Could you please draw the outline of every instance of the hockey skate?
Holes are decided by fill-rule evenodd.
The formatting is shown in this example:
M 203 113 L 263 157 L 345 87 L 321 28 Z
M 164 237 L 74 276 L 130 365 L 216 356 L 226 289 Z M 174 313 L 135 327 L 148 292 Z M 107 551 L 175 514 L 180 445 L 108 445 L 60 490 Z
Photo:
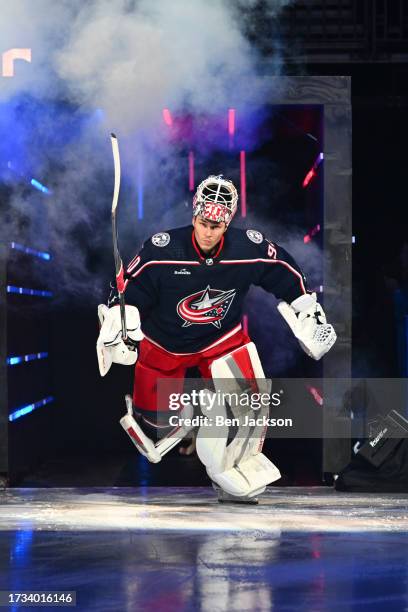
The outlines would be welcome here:
M 259 504 L 259 500 L 257 497 L 243 496 L 235 496 L 231 494 L 226 492 L 213 482 L 212 485 L 213 489 L 216 491 L 219 503 L 225 503 L 255 505 Z
M 191 437 L 192 438 L 186 438 L 189 439 L 189 444 L 186 446 L 181 446 L 179 449 L 179 455 L 185 457 L 190 457 L 196 454 L 196 432 L 192 432 Z

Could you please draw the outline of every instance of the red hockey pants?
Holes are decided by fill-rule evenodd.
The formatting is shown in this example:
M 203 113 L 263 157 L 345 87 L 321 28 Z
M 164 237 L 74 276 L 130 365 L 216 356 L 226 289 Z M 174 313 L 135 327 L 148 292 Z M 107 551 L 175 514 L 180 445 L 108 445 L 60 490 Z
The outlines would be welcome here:
M 141 342 L 139 348 L 139 356 L 135 368 L 133 399 L 134 406 L 139 409 L 151 411 L 165 411 L 169 409 L 168 404 L 157 406 L 157 379 L 180 379 L 180 389 L 175 388 L 174 392 L 183 393 L 182 385 L 187 368 L 198 367 L 202 378 L 211 378 L 210 367 L 214 360 L 251 341 L 247 335 L 241 330 L 232 336 L 221 342 L 214 347 L 198 353 L 182 355 L 178 355 L 168 352 L 154 344 L 145 338 Z

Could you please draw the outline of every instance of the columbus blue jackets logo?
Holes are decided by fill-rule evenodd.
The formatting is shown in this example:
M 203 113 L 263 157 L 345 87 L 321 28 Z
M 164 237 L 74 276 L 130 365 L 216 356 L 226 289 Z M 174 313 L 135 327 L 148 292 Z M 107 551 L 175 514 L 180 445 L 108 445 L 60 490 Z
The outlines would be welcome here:
M 170 235 L 166 232 L 160 232 L 153 235 L 151 239 L 153 244 L 158 247 L 164 247 L 168 245 L 170 241 Z
M 218 328 L 221 328 L 221 322 L 225 317 L 236 294 L 236 289 L 224 291 L 210 288 L 208 285 L 204 290 L 197 292 L 186 297 L 179 301 L 177 305 L 177 313 L 184 320 L 183 327 L 190 326 L 194 324 L 211 324 Z
M 263 236 L 259 231 L 251 229 L 248 229 L 246 232 L 247 237 L 253 242 L 256 244 L 259 244 L 263 242 Z

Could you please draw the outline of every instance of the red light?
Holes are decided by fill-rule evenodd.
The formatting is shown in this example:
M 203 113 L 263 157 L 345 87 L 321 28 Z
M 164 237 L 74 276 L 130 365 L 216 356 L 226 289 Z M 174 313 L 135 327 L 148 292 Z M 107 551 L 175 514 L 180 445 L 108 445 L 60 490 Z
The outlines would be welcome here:
M 313 236 L 314 236 L 319 232 L 321 228 L 320 224 L 317 224 L 309 233 L 304 236 L 304 243 L 306 244 L 310 242 Z
M 302 184 L 302 187 L 305 188 L 307 187 L 316 174 L 316 173 L 313 167 L 307 174 Z
M 163 108 L 163 119 L 167 126 L 168 125 L 170 128 L 173 124 L 173 120 L 169 109 L 165 108 L 164 110 Z
M 240 173 L 241 191 L 240 195 L 241 199 L 241 215 L 243 218 L 246 217 L 247 212 L 246 199 L 246 155 L 245 151 L 240 151 Z
M 321 392 L 315 387 L 311 386 L 307 386 L 307 388 L 310 393 L 318 405 L 323 406 L 323 398 Z
M 319 166 L 322 162 L 324 158 L 324 155 L 321 151 L 317 157 L 315 162 L 313 166 L 309 172 L 307 174 L 302 184 L 303 188 L 305 188 L 309 185 L 312 180 L 316 175 L 316 171 Z
M 228 132 L 231 137 L 235 134 L 235 109 L 229 109 L 228 112 Z

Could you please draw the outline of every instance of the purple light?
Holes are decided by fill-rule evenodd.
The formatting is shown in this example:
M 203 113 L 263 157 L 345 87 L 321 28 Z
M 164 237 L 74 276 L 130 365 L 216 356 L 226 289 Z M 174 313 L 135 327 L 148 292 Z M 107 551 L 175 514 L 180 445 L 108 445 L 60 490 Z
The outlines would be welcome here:
M 19 364 L 26 362 L 29 362 L 34 360 L 43 359 L 48 357 L 48 353 L 46 352 L 39 352 L 41 353 L 30 354 L 19 356 L 15 356 L 7 357 L 7 361 L 6 359 L 7 364 L 11 366 Z
M 22 295 L 26 295 L 42 297 L 52 297 L 52 292 L 44 290 L 40 290 L 21 287 L 11 286 L 13 285 L 7 285 L 6 288 L 7 293 L 12 293 Z
M 240 195 L 241 201 L 241 217 L 245 218 L 247 213 L 246 190 L 246 155 L 245 151 L 240 151 L 240 175 L 241 191 Z
M 194 169 L 194 152 L 190 150 L 189 155 L 189 189 L 190 191 L 194 191 L 195 184 Z
M 26 247 L 17 243 L 13 242 L 11 242 L 11 248 L 18 251 L 22 252 L 26 254 L 32 255 L 45 260 L 48 261 L 52 258 L 50 254 L 46 252 L 38 251 L 29 247 Z

